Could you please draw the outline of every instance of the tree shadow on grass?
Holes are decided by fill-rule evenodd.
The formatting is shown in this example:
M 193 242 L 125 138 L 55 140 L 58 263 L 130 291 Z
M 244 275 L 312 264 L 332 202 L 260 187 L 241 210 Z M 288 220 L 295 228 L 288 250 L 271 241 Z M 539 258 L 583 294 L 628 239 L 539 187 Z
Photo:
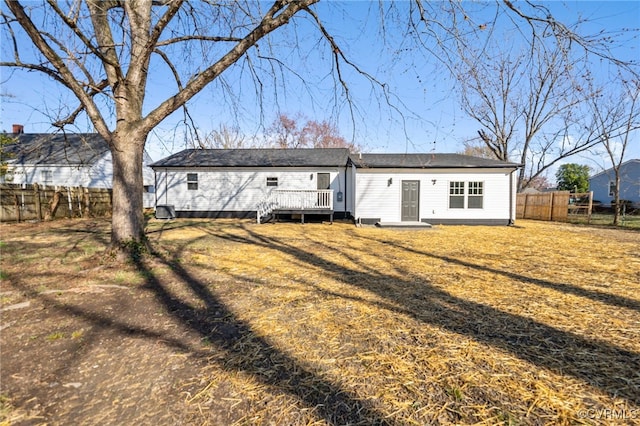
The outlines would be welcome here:
M 187 329 L 196 332 L 209 346 L 209 350 L 200 350 L 177 337 L 170 337 L 159 331 L 139 325 L 133 325 L 124 319 L 105 313 L 92 312 L 77 305 L 34 290 L 20 276 L 10 277 L 12 286 L 31 298 L 42 301 L 48 308 L 66 316 L 79 318 L 91 324 L 91 330 L 84 337 L 83 341 L 54 374 L 61 374 L 74 368 L 93 344 L 101 344 L 98 336 L 106 330 L 123 337 L 144 339 L 157 342 L 205 361 L 218 363 L 223 369 L 247 374 L 260 383 L 296 398 L 301 406 L 314 416 L 330 425 L 385 425 L 390 423 L 380 415 L 343 389 L 302 366 L 299 362 L 280 351 L 254 332 L 249 324 L 239 318 L 201 281 L 179 263 L 180 253 L 176 252 L 169 256 L 158 253 L 150 254 L 147 259 L 136 257 L 131 260 L 144 279 L 143 288 L 153 294 L 160 307 Z M 169 286 L 153 271 L 152 262 L 169 267 L 179 279 Z M 107 245 L 102 234 L 93 230 L 86 230 L 86 234 Z M 197 243 L 197 239 L 190 239 L 185 244 Z M 186 290 L 192 297 L 180 296 Z
M 627 308 L 640 312 L 640 301 L 613 294 L 588 289 L 565 283 L 557 283 L 552 281 L 535 278 L 512 272 L 476 264 L 456 258 L 418 250 L 387 241 L 383 241 L 371 238 L 368 238 L 371 242 L 396 248 L 412 254 L 440 260 L 453 264 L 476 270 L 493 273 L 501 276 L 528 284 L 533 284 L 537 286 L 551 289 L 560 292 L 586 298 L 615 307 Z
M 223 360 L 225 368 L 250 374 L 259 381 L 298 398 L 308 408 L 314 409 L 320 418 L 333 425 L 350 424 L 388 424 L 385 420 L 343 390 L 306 369 L 253 332 L 250 325 L 241 320 L 200 281 L 175 260 L 177 253 L 172 260 L 156 253 L 156 259 L 169 266 L 182 282 L 196 297 L 198 302 L 204 302 L 204 307 L 198 308 L 180 298 L 175 297 L 149 269 L 144 263 L 138 262 L 137 267 L 147 273 L 146 288 L 151 291 L 172 316 L 199 334 L 222 352 L 217 358 Z
M 359 270 L 353 270 L 292 245 L 282 239 L 262 236 L 245 227 L 249 237 L 221 234 L 217 235 L 232 241 L 258 245 L 287 254 L 311 266 L 321 268 L 337 281 L 375 293 L 418 320 L 473 339 L 508 352 L 521 359 L 559 374 L 573 376 L 608 394 L 613 398 L 623 398 L 636 404 L 640 403 L 640 379 L 637 373 L 640 369 L 640 354 L 621 348 L 609 343 L 594 340 L 552 327 L 535 320 L 495 309 L 489 306 L 457 297 L 431 285 L 423 279 L 414 280 L 402 279 L 379 270 L 364 272 L 366 264 Z M 501 272 L 465 261 L 462 266 L 497 273 Z M 560 291 L 564 289 L 562 285 L 536 280 L 534 284 L 550 287 Z M 602 301 L 601 296 L 574 288 L 574 293 Z M 613 304 L 634 308 L 634 302 L 627 299 L 619 300 L 613 298 Z M 509 278 L 531 283 L 529 278 L 513 273 L 508 273 Z M 442 258 L 429 253 L 419 253 L 425 257 Z M 372 240 L 381 244 L 385 242 Z M 398 246 L 403 250 L 409 249 Z

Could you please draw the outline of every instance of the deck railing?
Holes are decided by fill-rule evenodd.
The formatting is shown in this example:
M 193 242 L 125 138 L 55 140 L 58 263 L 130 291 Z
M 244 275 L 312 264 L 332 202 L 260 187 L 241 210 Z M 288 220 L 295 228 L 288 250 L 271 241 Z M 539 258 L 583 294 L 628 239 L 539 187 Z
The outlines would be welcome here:
M 333 210 L 333 190 L 274 190 L 263 200 L 257 205 L 257 219 L 259 224 L 263 217 L 274 211 L 281 210 L 296 210 L 313 212 L 315 210 Z

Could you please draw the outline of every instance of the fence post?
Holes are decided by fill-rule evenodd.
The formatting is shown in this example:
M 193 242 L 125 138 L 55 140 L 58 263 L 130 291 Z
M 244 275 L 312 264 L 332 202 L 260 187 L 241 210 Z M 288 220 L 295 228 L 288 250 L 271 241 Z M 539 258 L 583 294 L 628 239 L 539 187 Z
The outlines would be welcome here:
M 549 219 L 547 220 L 551 221 L 553 220 L 554 204 L 554 192 L 551 192 L 550 194 L 549 205 L 550 209 L 549 214 Z
M 16 218 L 18 223 L 21 222 L 21 214 L 20 207 L 19 198 L 17 194 L 14 194 L 14 205 L 16 213 Z
M 71 192 L 70 187 L 67 186 L 67 194 L 68 212 L 68 216 L 69 218 L 73 218 L 73 206 Z
M 83 188 L 84 208 L 83 217 L 87 218 L 90 217 L 90 193 L 89 188 Z
M 41 208 L 42 208 L 40 197 L 40 191 L 38 183 L 34 183 L 33 186 L 34 203 L 35 203 L 36 216 L 38 221 L 42 221 L 42 212 Z

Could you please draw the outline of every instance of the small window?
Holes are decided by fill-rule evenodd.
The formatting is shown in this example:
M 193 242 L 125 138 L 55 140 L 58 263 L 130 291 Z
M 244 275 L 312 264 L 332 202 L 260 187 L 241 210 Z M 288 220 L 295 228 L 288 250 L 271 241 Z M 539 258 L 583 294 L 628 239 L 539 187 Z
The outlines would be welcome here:
M 468 182 L 468 200 L 467 207 L 471 209 L 483 209 L 483 182 Z
M 196 173 L 188 173 L 187 176 L 187 184 L 188 190 L 197 190 L 198 188 L 198 174 Z
M 450 193 L 449 208 L 453 209 L 464 208 L 464 182 L 450 182 Z
M 144 188 L 144 193 L 155 193 L 155 186 L 153 185 L 144 185 L 143 190 Z
M 267 177 L 266 180 L 266 185 L 269 187 L 277 187 L 278 185 L 278 178 L 276 177 Z
M 609 184 L 609 197 L 615 197 L 615 193 L 616 189 L 615 181 L 610 181 Z
M 52 182 L 52 171 L 50 170 L 41 170 L 40 175 L 42 184 L 46 185 L 50 185 Z

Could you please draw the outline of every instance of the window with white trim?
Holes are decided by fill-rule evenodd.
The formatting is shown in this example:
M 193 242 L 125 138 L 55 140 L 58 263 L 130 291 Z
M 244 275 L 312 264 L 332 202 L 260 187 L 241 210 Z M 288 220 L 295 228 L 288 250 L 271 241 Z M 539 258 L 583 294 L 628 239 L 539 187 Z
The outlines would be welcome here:
M 464 208 L 464 181 L 451 181 L 450 183 L 449 204 L 449 208 L 454 209 L 459 209 Z
M 46 185 L 50 185 L 52 184 L 52 180 L 53 172 L 50 170 L 41 170 L 40 172 L 40 176 L 42 184 Z
M 615 181 L 610 181 L 609 184 L 609 197 L 613 197 L 615 196 L 616 186 Z
M 472 209 L 483 209 L 483 182 L 468 182 L 468 191 L 467 208 Z
M 267 177 L 266 180 L 266 186 L 271 187 L 277 187 L 278 185 L 278 178 L 276 177 Z
M 187 189 L 190 190 L 197 190 L 198 188 L 198 174 L 196 173 L 187 173 Z

